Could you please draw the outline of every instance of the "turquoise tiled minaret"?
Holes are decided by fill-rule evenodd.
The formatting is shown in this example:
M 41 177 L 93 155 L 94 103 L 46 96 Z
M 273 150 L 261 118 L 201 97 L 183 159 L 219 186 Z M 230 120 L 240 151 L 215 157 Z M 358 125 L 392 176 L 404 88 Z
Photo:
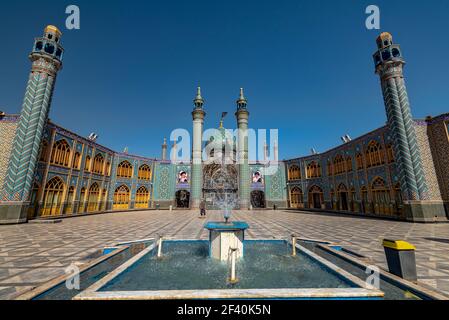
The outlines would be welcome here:
M 389 128 L 393 136 L 396 162 L 400 177 L 401 186 L 406 200 L 426 200 L 429 196 L 421 162 L 421 158 L 408 99 L 408 96 L 404 81 L 403 70 L 404 62 L 399 45 L 393 44 L 392 37 L 389 33 L 382 33 L 377 40 L 378 50 L 374 55 L 376 68 L 376 72 L 380 77 L 384 99 Z
M 194 100 L 194 109 L 192 113 L 193 121 L 193 135 L 192 158 L 192 166 L 191 189 L 191 209 L 198 209 L 201 201 L 202 195 L 203 182 L 202 161 L 202 143 L 203 129 L 204 119 L 206 114 L 203 108 L 204 101 L 201 95 L 201 90 L 198 86 L 197 95 Z
M 43 134 L 43 130 L 47 121 L 57 74 L 62 67 L 62 58 L 64 50 L 60 43 L 61 33 L 55 26 L 46 26 L 43 37 L 35 39 L 32 51 L 29 57 L 32 62 L 32 67 L 27 86 L 19 122 L 13 144 L 13 148 L 6 176 L 2 200 L 9 202 L 9 209 L 1 208 L 1 214 L 8 219 L 27 220 L 23 215 L 23 204 L 29 201 L 29 197 L 32 186 Z
M 239 204 L 241 210 L 248 209 L 250 204 L 250 174 L 248 156 L 248 127 L 249 113 L 247 109 L 247 101 L 245 97 L 244 98 L 243 88 L 241 88 L 239 98 L 236 103 L 237 103 L 237 110 L 235 114 L 237 119 L 238 129 L 238 157 L 239 179 Z
M 404 202 L 404 210 L 406 218 L 411 221 L 428 222 L 440 220 L 446 220 L 444 206 L 442 201 L 430 201 L 428 189 L 414 123 L 412 116 L 403 74 L 403 69 L 405 62 L 399 45 L 393 43 L 391 34 L 384 32 L 377 39 L 378 50 L 374 53 L 375 70 L 380 77 L 389 130 L 392 136 L 395 156 L 395 165 L 397 170 Z

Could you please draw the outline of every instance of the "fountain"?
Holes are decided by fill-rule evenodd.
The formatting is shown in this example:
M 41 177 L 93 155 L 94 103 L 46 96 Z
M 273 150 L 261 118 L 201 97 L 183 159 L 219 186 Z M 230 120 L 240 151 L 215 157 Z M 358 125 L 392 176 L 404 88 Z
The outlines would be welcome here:
M 224 222 L 213 221 L 206 223 L 204 227 L 209 230 L 209 256 L 215 259 L 225 262 L 229 261 L 231 248 L 236 248 L 236 259 L 242 258 L 244 254 L 244 236 L 245 230 L 249 228 L 249 226 L 246 222 L 240 221 L 235 221 L 231 222 L 230 219 L 231 215 L 229 210 L 225 209 L 224 216 Z

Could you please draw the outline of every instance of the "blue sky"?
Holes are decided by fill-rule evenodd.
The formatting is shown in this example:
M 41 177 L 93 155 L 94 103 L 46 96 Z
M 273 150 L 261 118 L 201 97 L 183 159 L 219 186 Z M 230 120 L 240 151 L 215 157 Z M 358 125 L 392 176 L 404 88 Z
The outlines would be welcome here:
M 395 42 L 401 44 L 407 63 L 405 73 L 413 115 L 417 118 L 449 112 L 449 94 L 447 76 L 449 68 L 449 23 L 449 0 L 417 1 L 396 0 L 382 1 L 331 0 L 311 1 L 256 0 L 196 1 L 72 1 L 2 1 L 0 5 L 0 35 L 3 43 L 1 52 L 0 109 L 12 114 L 20 111 L 30 65 L 27 59 L 35 37 L 40 36 L 46 24 L 56 24 L 64 33 L 62 40 L 66 50 L 63 70 L 59 74 L 50 115 L 53 121 L 84 136 L 93 131 L 98 133 L 100 143 L 119 151 L 128 145 L 130 153 L 159 158 L 161 141 L 175 128 L 191 129 L 191 109 L 196 87 L 201 85 L 206 103 L 206 128 L 216 127 L 222 111 L 230 112 L 224 125 L 235 128 L 235 102 L 240 87 L 245 87 L 252 128 L 279 129 L 280 158 L 290 158 L 309 154 L 311 146 L 322 152 L 340 143 L 339 137 L 347 133 L 354 137 L 383 125 L 386 119 L 378 77 L 374 73 L 372 54 L 376 49 L 375 40 L 380 31 L 391 31 Z M 65 7 L 76 3 L 81 9 L 81 29 L 69 31 L 64 28 L 66 16 Z M 366 30 L 365 25 L 365 8 L 371 3 L 381 8 L 381 30 Z

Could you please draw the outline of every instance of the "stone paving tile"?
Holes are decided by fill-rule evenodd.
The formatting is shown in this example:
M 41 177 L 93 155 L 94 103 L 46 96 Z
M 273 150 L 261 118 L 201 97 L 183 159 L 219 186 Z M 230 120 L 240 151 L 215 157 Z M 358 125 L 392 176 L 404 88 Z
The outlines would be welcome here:
M 1 287 L 0 285 L 0 296 L 4 298 L 2 299 L 8 299 L 13 298 L 18 295 L 27 291 L 33 288 L 32 286 L 20 286 L 16 287 L 12 286 L 6 287 Z
M 0 226 L 0 299 L 8 299 L 19 291 L 42 283 L 63 273 L 65 268 L 73 262 L 82 261 L 84 257 L 103 247 L 138 239 L 155 237 L 159 234 L 169 237 L 181 239 L 208 239 L 208 233 L 203 227 L 205 222 L 211 220 L 222 220 L 221 212 L 209 211 L 206 219 L 200 219 L 197 212 L 176 210 L 171 212 L 163 211 L 120 212 L 103 215 L 96 215 L 65 219 L 59 224 L 27 224 L 8 226 Z M 303 237 L 334 242 L 362 255 L 380 267 L 387 269 L 384 251 L 380 242 L 385 238 L 399 238 L 413 243 L 417 248 L 416 252 L 418 276 L 421 283 L 449 294 L 449 224 L 419 224 L 328 214 L 319 214 L 296 211 L 238 211 L 233 214 L 233 219 L 247 221 L 250 225 L 247 235 L 247 239 L 270 239 L 289 238 L 293 233 Z
M 21 273 L 15 276 L 7 278 L 1 281 L 0 280 L 0 285 L 19 285 L 23 283 L 28 284 L 39 284 L 50 280 L 60 275 L 64 274 L 65 268 L 55 268 L 57 267 L 45 268 L 40 267 L 38 268 L 34 268 L 29 271 Z
M 0 264 L 0 268 L 4 268 L 23 267 L 29 268 L 32 267 L 37 267 L 41 265 L 46 264 L 58 258 L 54 257 L 46 257 L 32 256 L 28 256 L 26 257 L 17 258 L 12 261 L 5 263 Z
M 30 270 L 26 268 L 18 268 L 14 267 L 12 268 L 0 268 L 0 279 L 2 279 L 10 277 L 25 271 Z

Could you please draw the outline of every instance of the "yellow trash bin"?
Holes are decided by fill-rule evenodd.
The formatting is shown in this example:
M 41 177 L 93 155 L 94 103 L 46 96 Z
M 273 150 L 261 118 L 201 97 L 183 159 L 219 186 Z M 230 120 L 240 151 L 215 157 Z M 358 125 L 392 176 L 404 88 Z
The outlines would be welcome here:
M 383 239 L 383 245 L 385 252 L 389 270 L 389 272 L 402 278 L 411 281 L 417 281 L 416 260 L 415 256 L 415 252 L 416 248 L 411 244 L 405 241 L 397 240 Z

